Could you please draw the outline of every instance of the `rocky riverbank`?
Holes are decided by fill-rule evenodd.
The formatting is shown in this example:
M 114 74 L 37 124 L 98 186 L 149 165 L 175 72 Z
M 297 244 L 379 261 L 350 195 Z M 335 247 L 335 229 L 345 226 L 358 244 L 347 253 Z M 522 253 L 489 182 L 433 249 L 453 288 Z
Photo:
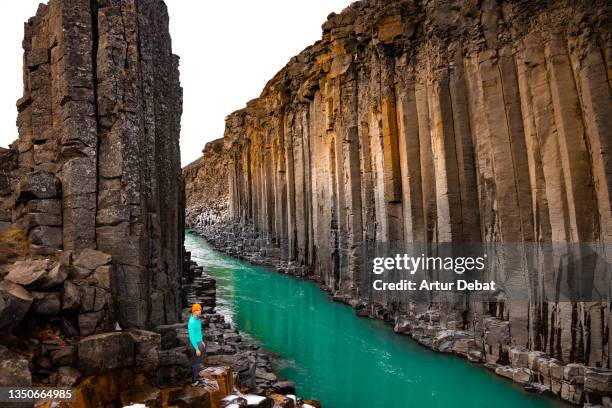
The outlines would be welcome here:
M 274 372 L 275 356 L 265 351 L 251 341 L 220 314 L 214 312 L 215 296 L 215 280 L 204 272 L 202 268 L 191 262 L 190 271 L 185 286 L 188 304 L 199 303 L 205 307 L 202 317 L 203 336 L 206 344 L 205 359 L 205 366 L 212 367 L 229 367 L 235 376 L 234 383 L 236 387 L 232 395 L 223 400 L 236 405 L 226 405 L 233 407 L 318 407 L 322 406 L 316 401 L 310 400 L 305 401 L 295 396 L 295 383 L 278 378 Z M 188 341 L 186 323 L 169 326 L 163 330 L 171 330 L 170 337 L 174 340 L 173 330 L 179 332 L 178 338 L 182 344 Z M 183 321 L 187 321 L 190 311 L 187 307 L 183 312 Z
M 612 371 L 575 363 L 565 364 L 543 352 L 511 347 L 510 322 L 492 316 L 484 319 L 482 328 L 478 331 L 464 329 L 460 315 L 456 321 L 443 321 L 438 310 L 430 310 L 420 313 L 412 310 L 408 313 L 393 311 L 382 304 L 333 292 L 319 280 L 313 279 L 321 284 L 320 288 L 328 292 L 333 300 L 347 304 L 354 308 L 357 316 L 378 319 L 392 326 L 396 333 L 409 336 L 422 345 L 440 353 L 450 353 L 466 358 L 470 363 L 477 364 L 521 385 L 527 391 L 539 394 L 551 394 L 571 403 L 605 407 L 612 406 Z M 194 225 L 194 232 L 205 238 L 214 248 L 231 256 L 249 261 L 298 278 L 313 280 L 306 267 L 295 262 L 280 260 L 278 248 L 268 245 L 253 227 L 227 223 Z

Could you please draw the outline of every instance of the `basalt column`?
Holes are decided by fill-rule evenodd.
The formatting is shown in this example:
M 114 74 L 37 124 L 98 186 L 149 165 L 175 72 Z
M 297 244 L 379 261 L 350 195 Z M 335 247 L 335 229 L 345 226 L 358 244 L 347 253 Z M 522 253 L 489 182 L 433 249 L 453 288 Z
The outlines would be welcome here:
M 19 182 L 12 203 L 3 205 L 12 208 L 12 220 L 27 231 L 31 251 L 50 256 L 60 249 L 76 257 L 85 250 L 96 250 L 112 256 L 112 315 L 122 327 L 147 327 L 177 320 L 179 311 L 178 285 L 182 265 L 183 197 L 180 167 L 179 139 L 182 93 L 179 82 L 178 57 L 172 54 L 166 5 L 160 0 L 50 0 L 48 5 L 40 5 L 37 14 L 26 23 L 24 42 L 24 96 L 17 102 L 19 138 L 13 147 L 18 153 Z
M 434 348 L 439 346 L 425 335 L 429 329 L 469 331 L 471 337 L 454 351 L 491 366 L 530 370 L 528 381 L 540 382 L 568 401 L 584 402 L 584 391 L 612 393 L 612 381 L 596 386 L 573 364 L 612 369 L 610 294 L 612 158 L 612 96 L 611 5 L 604 1 L 456 1 L 366 0 L 353 3 L 339 14 L 331 14 L 322 27 L 322 39 L 302 51 L 269 81 L 259 97 L 227 118 L 223 155 L 228 170 L 230 212 L 215 226 L 201 231 L 220 248 L 296 275 L 318 280 L 338 299 L 352 304 L 362 314 L 394 322 L 397 329 Z M 448 244 L 453 252 L 471 245 L 491 250 L 492 262 L 488 277 L 522 289 L 520 297 L 501 291 L 485 302 L 468 293 L 451 299 L 372 290 L 371 256 L 385 250 L 394 253 L 439 250 Z M 389 274 L 384 276 L 389 282 L 401 276 Z M 555 296 L 583 291 L 580 296 Z

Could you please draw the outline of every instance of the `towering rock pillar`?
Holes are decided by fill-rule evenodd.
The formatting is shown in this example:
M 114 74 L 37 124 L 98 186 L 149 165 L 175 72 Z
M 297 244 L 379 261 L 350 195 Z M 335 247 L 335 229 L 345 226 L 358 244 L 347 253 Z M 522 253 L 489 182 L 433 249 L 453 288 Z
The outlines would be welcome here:
M 177 320 L 179 309 L 178 285 L 182 262 L 183 214 L 184 205 L 179 146 L 180 118 L 182 110 L 182 90 L 179 82 L 178 57 L 172 54 L 166 5 L 160 0 L 50 0 L 48 5 L 40 5 L 36 15 L 25 24 L 24 51 L 24 96 L 17 102 L 19 139 L 13 146 L 18 152 L 19 181 L 12 202 L 3 204 L 12 208 L 12 220 L 27 231 L 31 252 L 51 256 L 59 250 L 70 251 L 75 257 L 84 250 L 96 250 L 112 255 L 112 293 L 114 316 L 123 327 L 145 327 Z

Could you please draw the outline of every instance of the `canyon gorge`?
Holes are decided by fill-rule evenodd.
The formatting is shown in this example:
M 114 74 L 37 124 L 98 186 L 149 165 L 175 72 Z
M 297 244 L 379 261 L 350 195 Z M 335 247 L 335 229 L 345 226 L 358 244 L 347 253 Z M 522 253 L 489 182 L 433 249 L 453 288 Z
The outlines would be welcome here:
M 186 223 L 221 251 L 318 283 L 336 299 L 354 307 L 358 315 L 382 319 L 400 332 L 437 351 L 458 354 L 526 387 L 552 393 L 568 402 L 612 405 L 612 344 L 610 340 L 610 265 L 612 237 L 612 5 L 606 1 L 467 0 L 364 0 L 355 2 L 338 14 L 332 13 L 322 27 L 322 39 L 295 56 L 267 83 L 260 96 L 226 117 L 224 137 L 206 145 L 202 157 L 183 170 L 186 189 Z M 384 246 L 398 251 L 450 244 L 519 246 L 519 260 L 501 259 L 495 272 L 499 278 L 510 270 L 535 271 L 519 284 L 525 287 L 525 298 L 512 298 L 502 292 L 485 301 L 465 294 L 449 301 L 369 291 L 370 256 Z M 547 281 L 555 287 L 584 283 L 599 295 L 564 299 L 547 292 Z M 533 256 L 528 248 L 559 245 L 567 252 Z

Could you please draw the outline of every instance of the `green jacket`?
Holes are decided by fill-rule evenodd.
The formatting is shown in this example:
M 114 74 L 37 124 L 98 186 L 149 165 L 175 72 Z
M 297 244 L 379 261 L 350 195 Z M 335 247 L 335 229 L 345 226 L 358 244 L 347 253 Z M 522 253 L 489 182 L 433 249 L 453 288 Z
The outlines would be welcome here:
M 189 340 L 192 346 L 195 350 L 199 350 L 198 342 L 199 343 L 203 341 L 202 334 L 201 324 L 201 320 L 191 315 L 188 322 L 188 330 Z

